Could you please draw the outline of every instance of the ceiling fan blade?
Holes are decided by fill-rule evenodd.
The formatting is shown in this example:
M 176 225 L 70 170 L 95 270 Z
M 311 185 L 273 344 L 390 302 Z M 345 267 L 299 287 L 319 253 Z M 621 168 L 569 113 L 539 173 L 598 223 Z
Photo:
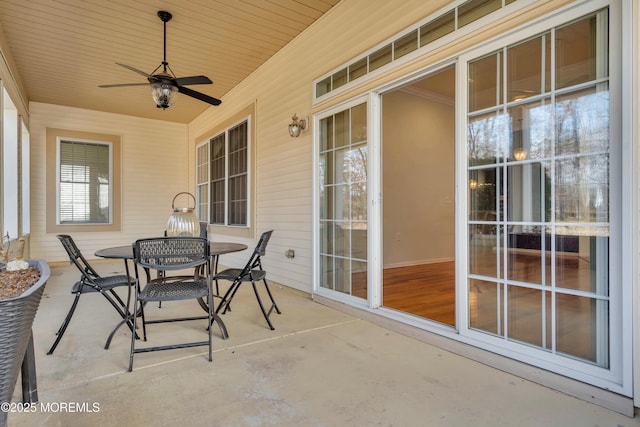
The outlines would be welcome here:
M 186 95 L 197 99 L 215 106 L 219 105 L 221 102 L 221 100 L 193 90 L 182 86 L 178 86 L 178 91 Z
M 144 76 L 148 78 L 150 75 L 145 72 L 128 65 L 120 63 L 116 63 L 116 64 L 135 72 Z
M 127 83 L 125 84 L 116 84 L 104 85 L 100 85 L 97 87 L 104 88 L 122 87 L 131 86 L 147 86 L 150 84 L 148 83 Z
M 177 86 L 192 85 L 206 84 L 210 84 L 214 83 L 207 77 L 202 75 L 200 76 L 193 76 L 176 78 L 174 79 Z

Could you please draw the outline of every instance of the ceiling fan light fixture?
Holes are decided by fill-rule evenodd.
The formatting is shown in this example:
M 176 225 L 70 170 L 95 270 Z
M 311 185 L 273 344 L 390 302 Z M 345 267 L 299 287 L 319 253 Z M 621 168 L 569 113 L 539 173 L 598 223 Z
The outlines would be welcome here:
M 152 97 L 158 108 L 166 109 L 175 103 L 177 92 L 178 94 L 178 88 L 170 84 L 160 82 L 156 82 L 151 84 L 151 91 Z

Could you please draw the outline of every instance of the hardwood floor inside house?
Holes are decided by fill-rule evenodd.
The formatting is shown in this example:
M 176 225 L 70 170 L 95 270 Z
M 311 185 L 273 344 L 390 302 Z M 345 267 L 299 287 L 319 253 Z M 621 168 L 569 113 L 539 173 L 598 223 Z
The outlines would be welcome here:
M 506 314 L 509 325 L 509 339 L 551 350 L 552 346 L 552 312 L 555 305 L 556 321 L 556 351 L 596 363 L 599 358 L 596 342 L 598 323 L 606 319 L 607 308 L 599 310 L 595 299 L 558 293 L 553 303 L 551 292 L 517 286 L 509 286 L 508 310 L 504 313 L 504 307 L 498 308 L 498 301 L 502 301 L 503 289 L 498 289 L 496 283 L 474 280 L 470 285 L 469 319 L 471 328 L 500 336 L 504 333 L 501 329 Z M 404 267 L 385 269 L 383 275 L 383 306 L 455 327 L 455 262 L 451 261 Z M 590 267 L 588 260 L 572 257 L 558 257 L 557 273 L 563 277 L 563 285 L 575 289 L 589 283 Z M 541 262 L 532 260 L 531 256 L 513 255 L 511 275 L 519 279 L 532 281 L 541 276 Z M 499 311 L 503 314 L 498 318 Z
M 385 269 L 383 276 L 383 306 L 442 323 L 451 326 L 455 326 L 455 261 L 435 263 L 412 266 Z

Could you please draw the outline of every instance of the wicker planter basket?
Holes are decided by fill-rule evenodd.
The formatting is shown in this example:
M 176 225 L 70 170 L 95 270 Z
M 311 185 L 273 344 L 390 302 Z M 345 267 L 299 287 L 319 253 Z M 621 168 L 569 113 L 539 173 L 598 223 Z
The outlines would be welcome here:
M 0 403 L 11 402 L 12 397 L 17 379 L 31 336 L 31 328 L 47 281 L 50 275 L 49 265 L 43 260 L 29 260 L 29 265 L 38 269 L 40 273 L 40 280 L 20 296 L 0 301 Z M 7 412 L 0 411 L 0 426 L 6 425 Z

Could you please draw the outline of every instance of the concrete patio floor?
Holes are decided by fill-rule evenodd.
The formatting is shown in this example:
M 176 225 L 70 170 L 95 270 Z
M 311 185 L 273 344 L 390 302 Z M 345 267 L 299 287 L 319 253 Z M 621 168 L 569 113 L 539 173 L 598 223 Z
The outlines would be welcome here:
M 606 426 L 621 427 L 640 426 L 639 418 L 630 418 L 495 369 L 310 300 L 309 295 L 275 284 L 271 289 L 283 313 L 271 315 L 276 331 L 268 330 L 249 285 L 243 285 L 232 305 L 233 311 L 223 316 L 231 337 L 222 341 L 219 330 L 214 327 L 214 362 L 208 363 L 205 347 L 137 354 L 133 372 L 128 373 L 130 330 L 121 327 L 108 350 L 102 349 L 109 331 L 119 320 L 117 314 L 100 295 L 84 295 L 63 339 L 53 355 L 45 355 L 71 303 L 70 287 L 79 275 L 71 266 L 54 265 L 34 325 L 39 402 L 34 413 L 9 413 L 7 426 L 272 426 L 520 426 Z M 148 326 L 149 346 L 168 339 L 186 340 L 206 336 L 202 321 Z M 148 318 L 177 313 L 188 315 L 204 313 L 195 302 L 186 301 L 147 308 Z M 103 275 L 123 272 L 122 261 L 98 261 L 94 264 Z M 19 378 L 13 401 L 19 403 L 21 390 Z

